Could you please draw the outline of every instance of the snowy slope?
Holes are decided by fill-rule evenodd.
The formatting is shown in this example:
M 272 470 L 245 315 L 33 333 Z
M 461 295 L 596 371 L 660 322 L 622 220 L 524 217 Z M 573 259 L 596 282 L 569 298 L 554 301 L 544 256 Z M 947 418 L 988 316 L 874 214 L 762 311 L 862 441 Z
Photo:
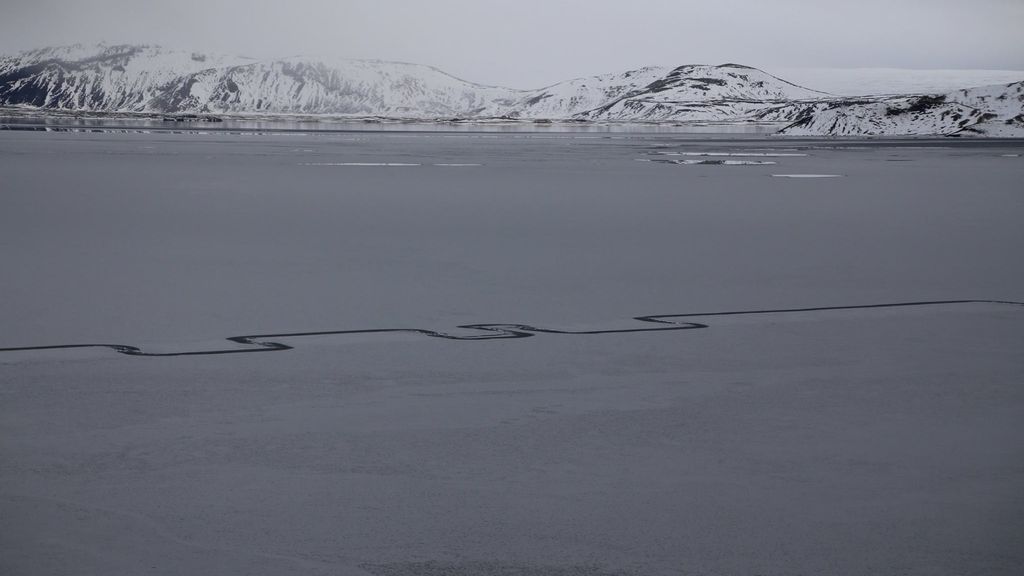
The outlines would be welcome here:
M 1024 71 L 1004 70 L 939 69 L 932 70 L 888 68 L 772 68 L 773 73 L 790 81 L 841 96 L 872 96 L 885 95 L 940 94 L 969 87 L 1005 84 L 1024 80 Z
M 966 89 L 939 95 L 842 100 L 820 105 L 779 133 L 789 135 L 953 135 L 1024 136 L 1024 81 L 1011 84 Z
M 649 67 L 622 73 L 575 79 L 535 91 L 514 104 L 508 115 L 530 118 L 573 117 L 592 120 L 677 120 L 700 121 L 746 118 L 754 111 L 764 107 L 766 103 L 827 97 L 824 93 L 797 86 L 756 69 L 734 64 L 717 65 L 686 65 L 675 68 Z
M 512 116 L 534 118 L 551 118 L 568 117 L 587 112 L 636 91 L 639 87 L 648 85 L 662 79 L 671 70 L 665 67 L 647 67 L 621 73 L 615 73 L 575 79 L 531 91 L 512 104 L 509 110 L 494 110 L 494 115 L 508 114 Z
M 252 61 L 246 58 L 173 51 L 154 46 L 107 45 L 89 46 L 75 45 L 29 51 L 13 57 L 0 57 L 0 102 L 9 105 L 29 105 L 46 108 L 74 110 L 133 111 L 150 110 L 149 101 L 163 94 L 181 78 L 204 71 L 245 64 Z
M 507 89 L 482 86 L 460 80 L 431 67 L 395 62 L 344 60 L 329 63 L 299 58 L 293 58 L 201 72 L 178 79 L 172 94 L 188 94 L 181 100 L 156 99 L 152 104 L 158 109 L 234 113 L 255 112 L 368 115 L 407 117 L 440 117 L 474 115 L 487 108 L 496 108 L 513 100 L 519 92 Z
M 1005 137 L 1024 137 L 1024 81 L 1005 85 L 1000 85 L 961 90 L 950 93 L 946 98 L 983 111 L 986 117 L 977 124 L 965 128 L 960 134 L 965 135 L 979 135 Z
M 149 46 L 76 46 L 32 51 L 0 59 L 0 104 L 71 110 L 142 112 L 257 112 L 376 115 L 431 117 L 473 114 L 484 108 L 498 108 L 522 96 L 520 91 L 469 84 L 431 67 L 403 63 L 349 60 L 326 62 L 299 58 L 269 61 L 258 61 L 245 58 L 201 55 Z
M 827 94 L 795 85 L 754 68 L 733 64 L 726 64 L 718 66 L 689 65 L 676 68 L 658 80 L 581 115 L 589 119 L 623 120 L 628 119 L 655 120 L 724 120 L 743 119 L 773 103 L 777 103 L 824 98 Z
M 718 121 L 748 119 L 770 106 L 785 102 L 825 97 L 823 93 L 797 86 L 756 69 L 733 64 L 643 68 L 625 72 L 577 79 L 530 91 L 479 85 L 458 79 L 432 67 L 396 62 L 321 59 L 301 57 L 273 60 L 201 55 L 149 46 L 75 46 L 30 51 L 0 60 L 0 104 L 33 106 L 51 109 L 116 112 L 199 113 L 287 113 L 403 117 L 413 118 L 492 117 L 569 119 Z

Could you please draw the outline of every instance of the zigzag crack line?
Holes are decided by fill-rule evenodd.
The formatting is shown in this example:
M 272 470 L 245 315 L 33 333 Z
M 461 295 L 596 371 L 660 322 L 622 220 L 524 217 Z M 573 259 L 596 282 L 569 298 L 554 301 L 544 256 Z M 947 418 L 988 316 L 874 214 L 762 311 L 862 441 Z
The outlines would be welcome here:
M 835 311 L 932 306 L 948 306 L 968 304 L 995 304 L 1015 306 L 1024 306 L 1024 302 L 1000 300 L 944 300 L 840 306 L 727 311 L 637 316 L 632 319 L 642 322 L 669 325 L 660 327 L 577 331 L 542 328 L 524 324 L 474 324 L 458 325 L 459 329 L 480 331 L 482 334 L 457 335 L 425 329 L 409 328 L 344 330 L 261 334 L 229 337 L 225 339 L 240 345 L 255 347 L 163 353 L 147 352 L 138 347 L 120 344 L 75 344 L 0 348 L 0 352 L 36 351 L 89 348 L 105 348 L 128 356 L 163 357 L 202 356 L 284 351 L 294 349 L 290 345 L 270 340 L 322 336 L 363 334 L 408 333 L 443 339 L 469 341 L 529 338 L 538 334 L 593 335 L 674 331 L 709 328 L 707 324 L 695 322 L 679 322 L 668 319 L 706 317 L 774 314 L 790 314 L 823 311 Z

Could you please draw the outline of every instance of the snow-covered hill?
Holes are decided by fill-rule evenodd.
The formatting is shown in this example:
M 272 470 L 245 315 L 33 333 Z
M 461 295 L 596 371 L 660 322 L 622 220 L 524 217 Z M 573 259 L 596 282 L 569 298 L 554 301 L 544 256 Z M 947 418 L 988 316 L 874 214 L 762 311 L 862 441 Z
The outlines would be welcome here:
M 717 121 L 748 118 L 754 111 L 772 103 L 824 98 L 827 94 L 795 85 L 756 69 L 735 64 L 716 65 L 687 65 L 676 68 L 649 67 L 623 73 L 576 79 L 538 90 L 514 105 L 511 115 L 527 117 L 573 117 L 592 120 L 658 120 Z
M 787 123 L 786 134 L 838 135 L 967 133 L 1000 136 L 1019 134 L 1022 123 L 1021 83 L 927 96 L 874 96 L 850 99 L 799 86 L 755 68 L 735 64 L 652 67 L 567 81 L 532 91 L 474 84 L 428 66 L 395 62 L 297 57 L 267 60 L 196 53 L 142 45 L 78 45 L 29 51 L 0 59 L 0 106 L 32 107 L 49 110 L 175 114 L 283 114 L 365 116 L 420 119 L 497 118 L 621 121 L 725 122 L 757 121 Z
M 726 64 L 718 66 L 687 65 L 674 69 L 663 78 L 639 90 L 605 104 L 582 115 L 589 119 L 630 120 L 704 120 L 709 121 L 753 119 L 757 112 L 771 105 L 824 98 L 827 94 L 792 84 L 757 69 L 734 64 Z
M 788 135 L 976 135 L 1006 137 L 1024 135 L 1024 81 L 1010 84 L 965 89 L 939 95 L 890 97 L 835 101 L 817 104 L 798 120 L 779 132 Z

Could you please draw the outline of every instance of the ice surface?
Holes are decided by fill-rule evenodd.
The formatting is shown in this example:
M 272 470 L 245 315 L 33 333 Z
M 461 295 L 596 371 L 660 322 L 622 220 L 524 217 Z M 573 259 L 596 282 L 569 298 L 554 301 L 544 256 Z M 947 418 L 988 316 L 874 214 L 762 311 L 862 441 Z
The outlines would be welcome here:
M 652 162 L 673 164 L 680 165 L 716 165 L 739 166 L 752 166 L 773 165 L 777 162 L 771 161 L 739 160 L 703 159 L 684 159 L 680 160 L 666 159 L 653 159 Z
M 773 177 L 798 178 L 835 178 L 842 177 L 842 175 L 832 174 L 772 174 Z
M 635 316 L 698 313 L 703 329 L 603 334 L 538 333 L 527 338 L 459 342 L 410 332 L 284 338 L 295 349 L 265 353 L 161 358 L 130 357 L 105 348 L 0 353 L 0 574 L 435 575 L 922 574 L 1012 574 L 1022 565 L 1024 414 L 1024 307 L 987 303 L 713 316 L 710 312 L 965 299 L 1024 300 L 1022 176 L 1019 141 L 875 140 L 848 145 L 826 140 L 695 139 L 671 135 L 473 134 L 396 133 L 295 135 L 0 132 L 0 256 L 0 347 L 104 343 L 168 352 L 222 348 L 230 335 L 408 328 L 465 334 L 458 326 L 499 322 L 577 332 L 642 328 Z M 807 154 L 774 158 L 777 166 L 670 166 L 634 160 L 660 152 L 732 154 L 752 150 Z M 303 163 L 416 163 L 421 168 L 319 168 Z M 800 182 L 771 175 L 843 174 Z M 480 164 L 467 170 L 434 168 L 431 164 Z
M 746 157 L 798 157 L 805 156 L 808 154 L 794 153 L 745 152 L 663 152 L 664 155 L 691 156 L 701 156 L 718 157 L 723 156 Z

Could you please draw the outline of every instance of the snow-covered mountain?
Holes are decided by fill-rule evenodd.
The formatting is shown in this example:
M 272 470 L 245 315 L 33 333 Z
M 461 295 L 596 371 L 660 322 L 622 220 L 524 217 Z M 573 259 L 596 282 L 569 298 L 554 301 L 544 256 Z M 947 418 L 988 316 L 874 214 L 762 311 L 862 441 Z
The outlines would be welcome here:
M 756 69 L 735 64 L 716 65 L 687 65 L 676 68 L 650 67 L 618 74 L 611 74 L 572 80 L 534 91 L 525 98 L 515 103 L 509 115 L 533 118 L 544 117 L 572 117 L 591 120 L 724 120 L 749 117 L 753 110 L 763 108 L 766 104 L 822 98 L 827 94 L 795 85 Z
M 407 118 L 502 117 L 530 119 L 687 120 L 732 120 L 748 118 L 768 105 L 828 96 L 823 93 L 797 86 L 756 69 L 733 64 L 717 66 L 689 65 L 676 68 L 650 67 L 626 72 L 572 80 L 536 90 L 519 90 L 479 85 L 459 79 L 427 66 L 394 62 L 300 58 L 261 60 L 168 50 L 154 46 L 99 46 L 50 47 L 0 59 L 0 105 L 83 111 L 181 113 L 282 113 L 401 117 Z
M 754 68 L 736 64 L 653 67 L 571 80 L 531 91 L 474 84 L 428 66 L 395 62 L 297 57 L 267 60 L 195 53 L 142 45 L 77 45 L 29 51 L 0 58 L 0 106 L 31 107 L 50 110 L 176 114 L 282 114 L 366 116 L 421 119 L 494 118 L 623 121 L 727 122 L 755 121 L 789 123 L 783 133 L 824 135 L 971 133 L 998 136 L 1018 134 L 1022 123 L 1021 83 L 924 96 L 839 97 L 800 86 Z
M 294 58 L 268 61 L 182 52 L 154 46 L 99 46 L 93 48 L 78 46 L 37 50 L 0 59 L 0 105 L 30 105 L 50 109 L 120 112 L 197 113 L 284 113 L 435 117 L 474 114 L 506 104 L 522 96 L 520 91 L 483 86 L 460 80 L 431 67 L 405 63 L 347 60 L 332 62 Z
M 834 136 L 867 135 L 974 135 L 1003 137 L 1024 136 L 1024 81 L 1008 84 L 965 89 L 938 95 L 887 97 L 839 100 L 817 103 L 795 122 L 779 132 L 788 135 L 830 135 Z
M 146 46 L 87 46 L 76 45 L 27 51 L 12 57 L 0 57 L 0 102 L 6 105 L 27 105 L 51 109 L 101 111 L 142 111 L 148 109 L 152 100 L 163 94 L 178 80 L 206 69 L 215 69 L 247 64 L 247 59 L 172 51 Z
M 793 84 L 754 68 L 735 64 L 726 64 L 719 66 L 688 65 L 677 68 L 651 84 L 582 114 L 584 118 L 618 120 L 730 120 L 751 119 L 761 110 L 774 104 L 821 99 L 830 95 Z

